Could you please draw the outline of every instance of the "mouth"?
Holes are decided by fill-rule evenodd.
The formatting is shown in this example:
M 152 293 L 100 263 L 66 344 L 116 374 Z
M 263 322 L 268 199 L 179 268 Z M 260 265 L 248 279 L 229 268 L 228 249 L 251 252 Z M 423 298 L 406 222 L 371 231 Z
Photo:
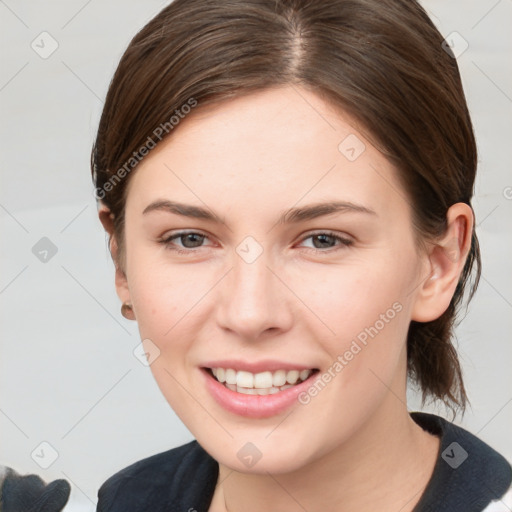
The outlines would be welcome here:
M 320 374 L 320 369 L 286 361 L 280 361 L 276 359 L 255 360 L 226 359 L 204 362 L 199 368 L 203 376 L 205 388 L 212 398 L 227 412 L 248 418 L 268 418 L 283 413 L 290 408 L 303 405 L 298 397 L 314 384 Z
M 241 370 L 238 371 L 232 368 L 213 367 L 215 368 L 203 368 L 211 377 L 228 389 L 234 392 L 247 395 L 254 395 L 263 396 L 276 394 L 299 385 L 314 376 L 319 370 L 315 368 L 309 369 L 280 369 L 273 371 L 269 370 L 257 373 Z

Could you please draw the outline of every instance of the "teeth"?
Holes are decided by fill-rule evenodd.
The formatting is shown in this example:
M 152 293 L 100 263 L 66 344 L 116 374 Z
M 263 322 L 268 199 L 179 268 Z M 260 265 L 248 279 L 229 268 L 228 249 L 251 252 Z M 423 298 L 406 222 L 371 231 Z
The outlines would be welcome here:
M 237 385 L 236 390 L 237 392 L 245 394 L 249 394 L 252 395 L 257 394 L 257 390 L 253 388 L 248 388 L 242 387 Z
M 289 388 L 296 384 L 305 380 L 311 375 L 312 370 L 278 370 L 274 372 L 266 371 L 255 374 L 245 371 L 235 371 L 234 369 L 216 368 L 211 368 L 212 373 L 219 382 L 224 384 L 229 389 L 243 394 L 260 395 L 274 394 Z
M 249 388 L 253 388 L 254 380 L 254 376 L 252 373 L 244 371 L 238 371 L 236 374 L 236 379 L 237 389 L 238 387 Z
M 290 370 L 292 371 L 288 371 L 287 374 L 286 379 L 289 384 L 295 384 L 297 381 L 299 377 L 299 371 L 295 370 Z
M 303 381 L 307 379 L 311 373 L 311 371 L 309 370 L 302 370 L 299 375 L 299 378 Z M 217 374 L 217 378 L 219 379 L 219 374 Z M 224 370 L 221 368 L 217 369 L 220 370 Z
M 287 374 L 285 370 L 279 370 L 275 372 L 274 373 L 272 379 L 273 383 L 272 381 L 273 386 L 278 387 L 284 385 L 286 382 L 286 376 Z
M 226 369 L 225 371 L 225 375 L 226 383 L 229 384 L 235 385 L 237 380 L 237 372 L 236 372 L 232 369 Z
M 273 381 L 272 373 L 270 371 L 266 371 L 266 372 L 259 373 L 254 375 L 254 387 L 257 388 L 268 388 L 272 387 Z

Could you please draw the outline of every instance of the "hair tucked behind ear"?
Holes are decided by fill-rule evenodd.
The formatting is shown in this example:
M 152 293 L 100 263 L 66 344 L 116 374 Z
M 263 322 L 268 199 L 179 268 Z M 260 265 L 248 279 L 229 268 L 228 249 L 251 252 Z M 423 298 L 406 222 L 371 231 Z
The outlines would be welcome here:
M 457 352 L 453 344 L 455 322 L 464 294 L 467 284 L 470 280 L 472 269 L 476 265 L 475 279 L 471 285 L 468 301 L 472 298 L 477 288 L 481 273 L 481 264 L 478 240 L 473 230 L 470 251 L 450 305 L 440 318 L 432 322 L 420 323 L 412 321 L 408 332 L 408 362 L 410 376 L 419 383 L 423 393 L 423 403 L 429 395 L 445 399 L 446 405 L 457 404 L 463 411 L 468 401 L 464 386 L 462 372 Z
M 114 215 L 114 228 L 121 266 L 123 262 L 124 210 L 127 186 L 136 166 L 133 155 L 159 127 L 192 98 L 202 106 L 266 88 L 297 83 L 311 90 L 358 121 L 368 137 L 394 164 L 414 209 L 413 221 L 419 240 L 438 237 L 445 230 L 447 209 L 458 201 L 471 205 L 477 162 L 476 145 L 456 60 L 442 48 L 443 38 L 420 5 L 413 0 L 175 0 L 147 24 L 133 39 L 122 57 L 109 88 L 92 154 L 92 171 L 97 195 Z M 425 323 L 412 322 L 408 334 L 408 371 L 421 387 L 424 397 L 431 396 L 463 409 L 467 401 L 459 361 L 452 341 L 455 318 L 472 270 L 476 263 L 476 276 L 470 298 L 478 285 L 481 264 L 477 238 L 473 231 L 471 250 L 450 306 L 439 319 Z

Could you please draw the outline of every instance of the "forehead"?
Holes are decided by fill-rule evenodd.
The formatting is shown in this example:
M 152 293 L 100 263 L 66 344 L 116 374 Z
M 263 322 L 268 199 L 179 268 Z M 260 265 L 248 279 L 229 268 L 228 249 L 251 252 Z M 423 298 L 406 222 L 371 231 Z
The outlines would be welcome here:
M 242 215 L 255 214 L 251 206 L 273 210 L 287 208 L 296 204 L 338 199 L 370 204 L 373 210 L 384 212 L 390 209 L 402 209 L 401 215 L 407 210 L 407 199 L 398 180 L 397 172 L 386 158 L 359 132 L 353 119 L 334 109 L 315 94 L 302 88 L 288 86 L 254 93 L 218 104 L 201 107 L 200 103 L 190 114 L 182 119 L 171 135 L 158 144 L 139 165 L 130 181 L 128 200 L 142 211 L 149 201 L 159 197 L 187 199 L 189 203 L 222 204 Z

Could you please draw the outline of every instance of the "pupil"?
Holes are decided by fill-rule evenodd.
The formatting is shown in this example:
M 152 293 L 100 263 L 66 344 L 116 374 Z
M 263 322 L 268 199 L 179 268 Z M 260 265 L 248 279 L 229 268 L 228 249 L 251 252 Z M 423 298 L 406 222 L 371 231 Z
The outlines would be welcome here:
M 192 246 L 195 247 L 199 245 L 201 245 L 200 244 L 204 238 L 204 235 L 201 235 L 193 233 L 191 233 L 184 235 L 184 238 L 182 238 L 182 243 L 183 241 L 183 240 L 190 241 L 192 242 Z M 194 243 L 193 237 L 194 239 L 194 237 L 198 237 L 197 238 L 196 242 L 200 242 L 199 243 L 198 245 L 193 245 Z M 191 247 L 185 243 L 183 244 L 187 247 Z
M 321 247 L 325 247 L 325 240 L 326 238 L 329 239 L 331 238 L 330 235 L 320 234 L 315 236 L 314 239 L 323 239 L 323 241 L 324 245 L 321 245 Z M 327 244 L 328 246 L 328 241 Z

